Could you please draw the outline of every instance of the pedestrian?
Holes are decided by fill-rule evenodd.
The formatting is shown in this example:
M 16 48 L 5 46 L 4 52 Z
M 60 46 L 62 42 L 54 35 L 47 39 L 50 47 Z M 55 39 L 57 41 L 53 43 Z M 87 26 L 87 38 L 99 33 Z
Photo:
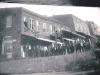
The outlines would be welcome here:
M 81 52 L 84 51 L 83 48 L 83 41 L 81 39 Z

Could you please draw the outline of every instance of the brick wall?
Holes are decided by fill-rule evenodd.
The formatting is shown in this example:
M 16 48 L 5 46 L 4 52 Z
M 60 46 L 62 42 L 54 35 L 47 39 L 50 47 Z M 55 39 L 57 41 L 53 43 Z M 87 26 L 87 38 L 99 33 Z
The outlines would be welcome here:
M 12 8 L 12 9 L 8 8 L 7 9 L 5 8 L 5 9 L 0 9 L 0 15 L 3 15 L 3 17 L 1 18 L 0 19 L 2 19 L 0 20 L 1 26 L 4 26 L 2 31 L 0 32 L 0 35 L 2 35 L 2 37 L 5 37 L 5 36 L 12 36 L 13 40 L 16 40 L 15 42 L 13 42 L 13 56 L 17 55 L 16 56 L 20 56 L 20 50 L 21 48 L 20 48 L 20 40 L 21 40 L 20 38 L 21 38 L 21 34 L 20 33 L 21 33 L 21 27 L 20 27 L 21 26 L 21 9 L 19 8 L 20 9 Z M 12 16 L 12 26 L 8 28 L 6 28 L 6 18 L 7 18 L 7 16 Z M 2 20 L 2 21 L 1 20 Z

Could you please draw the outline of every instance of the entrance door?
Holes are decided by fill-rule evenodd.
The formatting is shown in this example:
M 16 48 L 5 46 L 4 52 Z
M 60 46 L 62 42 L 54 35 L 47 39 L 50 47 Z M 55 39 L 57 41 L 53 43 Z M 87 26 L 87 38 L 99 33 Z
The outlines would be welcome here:
M 6 56 L 6 58 L 12 58 L 12 48 L 13 50 L 12 41 L 12 37 L 11 36 L 7 36 L 3 38 L 3 43 L 2 54 L 5 54 Z

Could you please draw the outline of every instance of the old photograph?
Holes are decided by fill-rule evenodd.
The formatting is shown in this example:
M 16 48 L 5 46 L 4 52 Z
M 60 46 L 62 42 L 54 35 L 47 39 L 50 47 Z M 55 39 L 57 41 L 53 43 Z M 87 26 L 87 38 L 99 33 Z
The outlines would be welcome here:
M 98 7 L 88 7 L 70 6 L 66 6 L 46 5 L 27 4 L 11 3 L 0 3 L 0 74 L 15 75 L 44 75 L 99 75 L 100 71 L 100 8 Z

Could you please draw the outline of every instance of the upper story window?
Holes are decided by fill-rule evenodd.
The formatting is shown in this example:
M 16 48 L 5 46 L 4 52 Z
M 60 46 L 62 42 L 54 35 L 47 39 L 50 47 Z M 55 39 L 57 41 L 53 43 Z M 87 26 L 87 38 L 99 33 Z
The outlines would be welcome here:
M 54 31 L 57 31 L 57 26 L 54 26 Z
M 39 21 L 37 19 L 36 24 L 36 28 L 38 32 L 39 30 Z
M 7 16 L 6 21 L 6 28 L 13 26 L 12 25 L 12 16 Z
M 57 27 L 57 29 L 60 33 L 60 27 Z
M 24 16 L 23 19 L 25 27 L 29 28 L 28 27 L 28 18 L 27 20 L 26 16 Z
M 85 28 L 85 33 L 87 33 L 87 28 Z
M 29 22 L 28 28 L 32 29 L 30 30 L 35 30 L 35 20 L 31 18 L 30 17 Z
M 81 32 L 83 32 L 83 27 L 81 25 L 80 28 Z
M 33 19 L 31 17 L 29 20 L 29 28 L 32 29 L 33 29 Z
M 43 32 L 46 32 L 47 27 L 46 23 L 43 23 Z
M 23 19 L 25 23 L 26 21 L 27 23 L 27 19 L 25 15 Z
M 53 31 L 53 27 L 54 26 L 50 25 L 50 32 L 52 35 Z
M 98 27 L 94 27 L 94 30 L 98 29 L 96 28 Z

